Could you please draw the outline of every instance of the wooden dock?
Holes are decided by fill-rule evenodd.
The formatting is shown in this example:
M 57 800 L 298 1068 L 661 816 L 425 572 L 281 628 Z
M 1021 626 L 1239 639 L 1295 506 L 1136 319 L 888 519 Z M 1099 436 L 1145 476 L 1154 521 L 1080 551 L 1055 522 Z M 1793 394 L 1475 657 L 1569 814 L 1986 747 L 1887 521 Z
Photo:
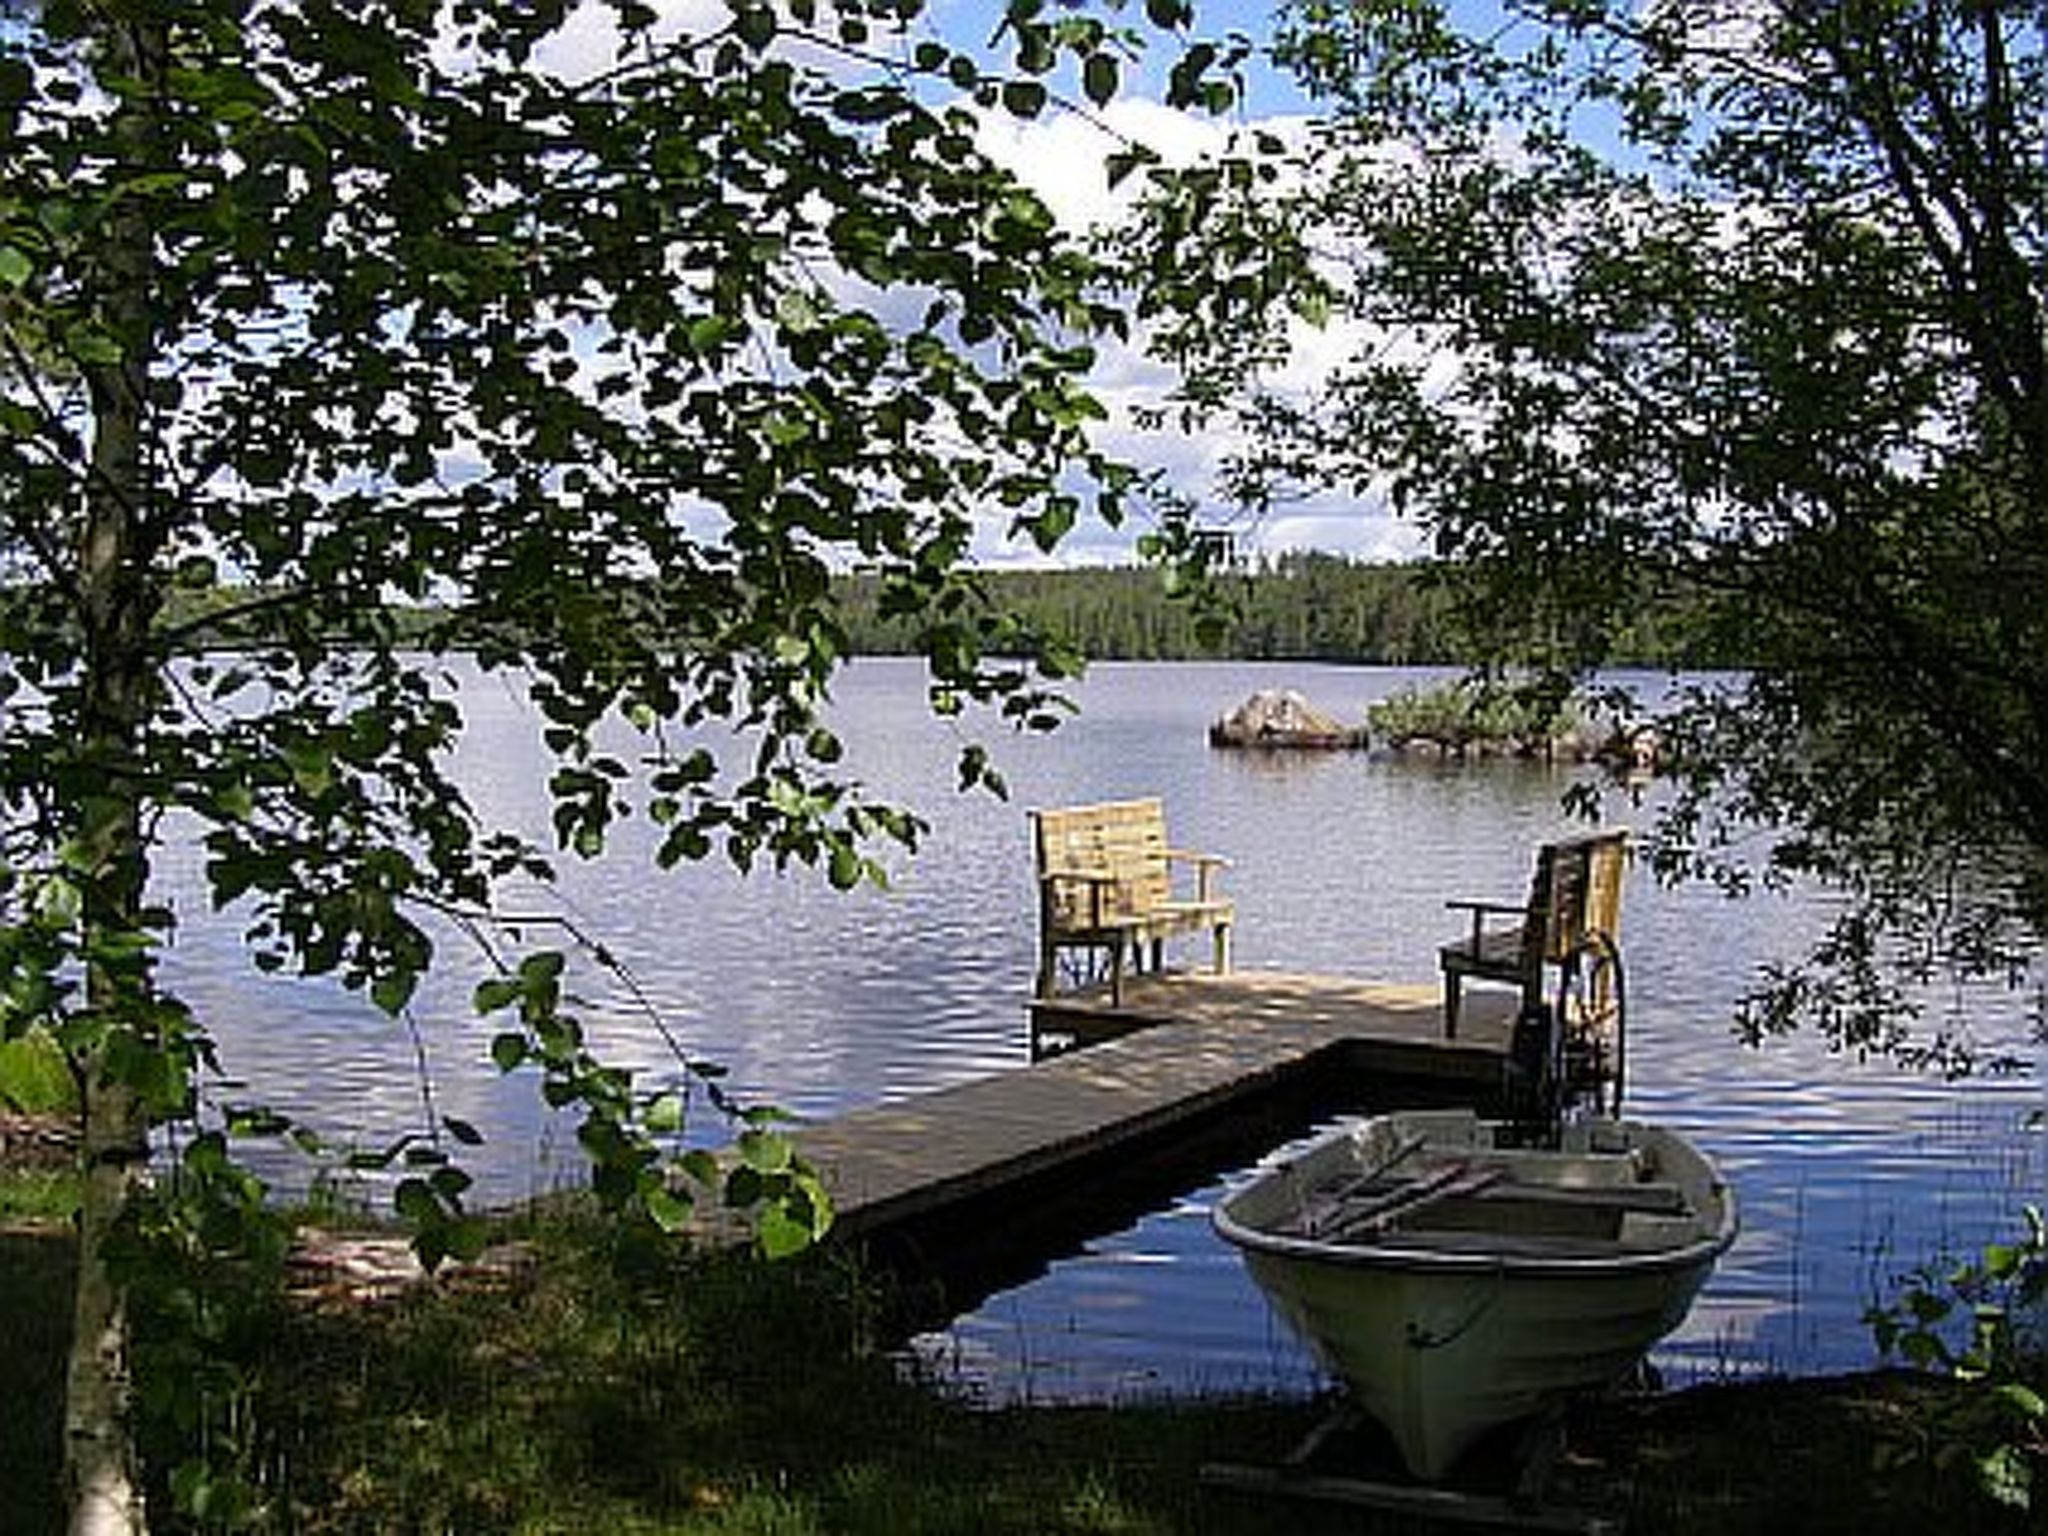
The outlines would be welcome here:
M 1061 1033 L 1097 1043 L 953 1087 L 845 1115 L 799 1133 L 800 1150 L 820 1171 L 836 1202 L 840 1234 L 856 1237 L 977 1206 L 1041 1180 L 1079 1175 L 1089 1164 L 1180 1136 L 1306 1079 L 1383 1082 L 1387 1091 L 1420 1081 L 1483 1098 L 1497 1088 L 1513 1009 L 1468 1008 L 1457 1041 L 1444 1040 L 1440 988 L 1290 972 L 1252 970 L 1225 975 L 1171 973 L 1127 979 L 1121 1008 L 1110 1007 L 1106 988 L 1034 1004 L 1033 1038 Z

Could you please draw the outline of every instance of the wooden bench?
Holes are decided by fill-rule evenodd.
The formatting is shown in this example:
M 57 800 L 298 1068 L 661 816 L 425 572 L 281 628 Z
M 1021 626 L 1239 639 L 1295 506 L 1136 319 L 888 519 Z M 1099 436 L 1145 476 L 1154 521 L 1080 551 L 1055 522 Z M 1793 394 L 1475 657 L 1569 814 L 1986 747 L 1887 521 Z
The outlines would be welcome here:
M 1040 910 L 1040 942 L 1036 992 L 1041 998 L 1053 995 L 1062 954 L 1080 953 L 1092 978 L 1099 961 L 1107 961 L 1112 1003 L 1120 1006 L 1126 961 L 1140 967 L 1148 954 L 1153 971 L 1162 967 L 1164 939 L 1183 933 L 1208 931 L 1212 937 L 1216 973 L 1227 973 L 1234 904 L 1217 894 L 1217 875 L 1229 862 L 1218 856 L 1168 846 L 1162 800 L 1148 798 L 1086 806 L 1038 810 L 1031 813 Z M 1176 895 L 1175 866 L 1193 870 L 1193 894 Z
M 1459 899 L 1446 904 L 1471 915 L 1469 932 L 1439 950 L 1445 986 L 1445 1032 L 1448 1039 L 1457 1036 L 1464 982 L 1469 978 L 1507 983 L 1519 989 L 1521 1008 L 1541 1004 L 1547 967 L 1562 967 L 1598 946 L 1617 954 L 1619 913 L 1628 834 L 1617 830 L 1546 844 L 1538 850 L 1535 871 L 1526 902 L 1514 905 Z M 1597 1027 L 1597 1021 L 1572 1020 L 1578 1027 Z M 1607 998 L 1588 1000 L 1605 1007 Z

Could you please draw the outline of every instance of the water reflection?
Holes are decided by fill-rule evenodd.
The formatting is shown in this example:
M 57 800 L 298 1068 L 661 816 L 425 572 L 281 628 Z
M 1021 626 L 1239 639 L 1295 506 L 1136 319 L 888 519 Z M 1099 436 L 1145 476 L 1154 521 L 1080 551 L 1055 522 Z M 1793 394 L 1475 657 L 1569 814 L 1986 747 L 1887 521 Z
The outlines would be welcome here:
M 629 824 L 618 862 L 565 868 L 551 905 L 621 957 L 654 1009 L 696 1052 L 729 1065 L 735 1090 L 818 1115 L 917 1093 L 1022 1062 L 1035 921 L 1023 807 L 1163 794 L 1175 840 L 1230 855 L 1239 963 L 1431 981 L 1447 896 L 1520 896 L 1534 843 L 1572 829 L 1557 803 L 1570 771 L 1499 762 L 1479 768 L 1338 752 L 1291 757 L 1210 750 L 1206 725 L 1257 687 L 1298 686 L 1341 719 L 1428 675 L 1385 669 L 1139 664 L 1097 667 L 1081 691 L 1083 714 L 1051 737 L 1005 740 L 998 752 L 1012 799 L 955 794 L 956 728 L 928 717 L 915 667 L 862 661 L 844 677 L 837 709 L 853 775 L 932 819 L 918 858 L 893 860 L 893 889 L 837 895 L 809 875 L 740 877 L 720 860 L 663 873 L 632 857 L 648 833 Z M 1785 897 L 1730 903 L 1707 891 L 1660 891 L 1638 871 L 1624 901 L 1633 1021 L 1630 1109 L 1691 1133 L 1741 1186 L 1747 1228 L 1663 1359 L 1676 1372 L 1832 1369 L 1869 1362 L 1861 1307 L 1899 1269 L 1995 1236 L 2044 1182 L 2031 1081 L 1940 1084 L 1829 1056 L 1811 1039 L 1746 1052 L 1731 1041 L 1732 1005 L 1761 961 L 1791 955 L 1819 914 Z M 931 1347 L 995 1393 L 1051 1396 L 1302 1385 L 1313 1376 L 1205 1224 L 1214 1184 L 1060 1264 L 1034 1285 L 995 1299 Z M 173 849 L 164 881 L 183 918 L 172 966 L 254 1095 L 332 1129 L 358 1125 L 372 1142 L 416 1127 L 421 1110 L 409 1032 L 335 986 L 255 978 L 238 960 L 235 922 L 204 911 L 187 849 Z M 490 1137 L 481 1180 L 490 1198 L 519 1197 L 574 1173 L 573 1141 L 540 1110 L 529 1079 L 502 1080 L 486 1057 L 491 1028 L 468 1005 L 476 969 L 460 965 L 427 986 L 413 1009 L 439 1110 L 472 1118 Z M 517 686 L 467 676 L 461 690 L 470 721 L 458 768 L 489 816 L 539 834 L 548 824 L 535 720 Z M 649 1075 L 675 1066 L 633 995 L 589 976 L 585 1012 L 606 1050 Z M 1982 1030 L 2018 1034 L 2021 1020 L 1996 999 Z

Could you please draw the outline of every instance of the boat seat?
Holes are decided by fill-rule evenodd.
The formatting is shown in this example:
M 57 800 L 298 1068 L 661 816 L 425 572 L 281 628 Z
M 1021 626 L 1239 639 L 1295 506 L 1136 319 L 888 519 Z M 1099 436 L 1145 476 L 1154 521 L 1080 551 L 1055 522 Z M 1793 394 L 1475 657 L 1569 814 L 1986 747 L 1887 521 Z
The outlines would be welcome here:
M 1654 1217 L 1662 1229 L 1650 1234 L 1625 1222 L 1613 1236 L 1594 1236 L 1581 1233 L 1504 1234 L 1498 1231 L 1427 1227 L 1397 1227 L 1357 1242 L 1361 1248 L 1410 1249 L 1443 1254 L 1469 1254 L 1478 1259 L 1577 1260 L 1612 1259 L 1626 1255 L 1681 1249 L 1699 1240 L 1703 1233 L 1698 1220 Z

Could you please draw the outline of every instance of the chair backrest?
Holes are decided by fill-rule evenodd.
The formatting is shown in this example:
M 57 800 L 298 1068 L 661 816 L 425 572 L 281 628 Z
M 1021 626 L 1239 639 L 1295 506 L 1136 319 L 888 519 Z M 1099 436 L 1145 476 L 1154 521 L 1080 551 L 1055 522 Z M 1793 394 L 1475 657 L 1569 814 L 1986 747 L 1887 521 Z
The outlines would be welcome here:
M 1086 926 L 1094 910 L 1090 889 L 1082 881 L 1047 879 L 1048 874 L 1079 874 L 1108 877 L 1115 885 L 1102 894 L 1100 914 L 1106 920 L 1150 911 L 1170 897 L 1163 800 L 1155 798 L 1033 811 L 1034 849 L 1045 919 L 1055 929 Z
M 1559 841 L 1540 847 L 1524 933 L 1524 945 L 1538 952 L 1524 956 L 1531 968 L 1540 968 L 1541 961 L 1560 962 L 1594 932 L 1618 943 L 1621 893 L 1625 868 L 1627 833 L 1615 831 Z

